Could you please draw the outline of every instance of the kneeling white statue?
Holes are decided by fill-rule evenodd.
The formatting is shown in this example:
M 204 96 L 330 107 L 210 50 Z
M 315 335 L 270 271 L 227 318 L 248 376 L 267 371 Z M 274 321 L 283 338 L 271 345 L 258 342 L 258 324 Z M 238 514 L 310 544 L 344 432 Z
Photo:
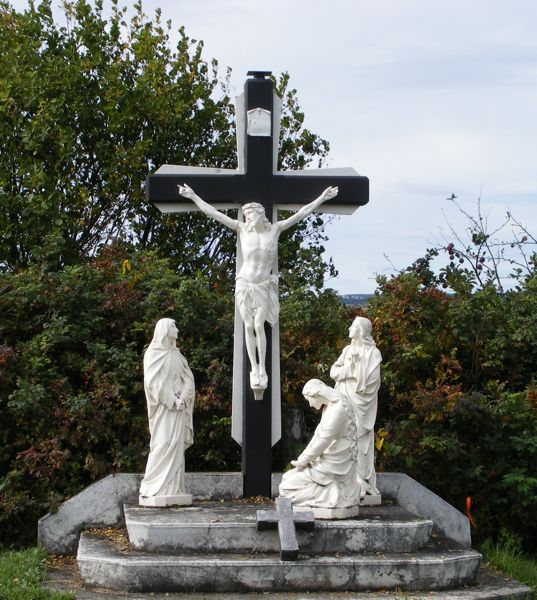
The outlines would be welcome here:
M 145 474 L 141 484 L 139 495 L 139 504 L 146 506 L 192 505 L 192 495 L 185 493 L 185 451 L 193 442 L 193 414 L 195 390 L 194 379 L 187 362 L 176 345 L 178 331 L 173 319 L 163 318 L 156 325 L 153 339 L 144 355 L 144 384 L 149 418 L 150 448 Z
M 326 519 L 339 519 L 352 517 L 358 515 L 360 498 L 360 487 L 357 481 L 357 431 L 352 406 L 347 398 L 317 379 L 312 379 L 305 384 L 302 393 L 313 409 L 323 410 L 321 420 L 310 442 L 296 461 L 290 461 L 294 468 L 284 474 L 279 489 L 280 495 L 289 498 L 296 509 L 304 508 L 314 512 L 315 518 Z

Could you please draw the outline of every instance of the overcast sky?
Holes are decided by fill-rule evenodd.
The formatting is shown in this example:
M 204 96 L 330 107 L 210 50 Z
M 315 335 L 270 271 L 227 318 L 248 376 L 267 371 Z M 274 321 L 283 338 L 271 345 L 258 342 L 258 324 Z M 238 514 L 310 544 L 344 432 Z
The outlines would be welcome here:
M 332 256 L 341 276 L 326 283 L 343 293 L 374 291 L 374 274 L 390 272 L 386 256 L 399 269 L 408 265 L 440 237 L 439 226 L 446 230 L 443 210 L 455 224 L 459 219 L 446 198 L 455 192 L 466 209 L 473 210 L 479 194 L 492 222 L 500 220 L 508 208 L 537 234 L 537 92 L 537 2 L 533 0 L 393 0 L 146 0 L 142 5 L 149 16 L 160 6 L 164 20 L 171 19 L 175 28 L 184 24 L 188 36 L 205 41 L 205 59 L 217 58 L 222 68 L 232 67 L 233 94 L 240 94 L 247 70 L 288 71 L 306 116 L 306 126 L 331 142 L 329 167 L 352 167 L 370 179 L 370 203 L 351 216 L 343 216 L 328 227 L 327 253 Z M 14 7 L 25 8 L 26 2 L 16 0 Z

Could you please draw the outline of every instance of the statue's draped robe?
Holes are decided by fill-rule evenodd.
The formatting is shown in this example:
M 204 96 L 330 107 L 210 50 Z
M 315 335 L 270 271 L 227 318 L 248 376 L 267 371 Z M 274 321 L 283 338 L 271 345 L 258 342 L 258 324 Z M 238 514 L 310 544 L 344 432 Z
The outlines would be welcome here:
M 324 406 L 321 420 L 310 442 L 298 459 L 299 463 L 309 462 L 309 466 L 302 470 L 296 468 L 284 473 L 280 487 L 280 494 L 290 499 L 295 506 L 304 506 L 335 509 L 353 507 L 359 504 L 360 489 L 357 483 L 356 461 L 357 445 L 357 435 L 352 406 L 347 399 L 341 396 L 335 401 L 330 401 Z
M 144 385 L 147 402 L 151 439 L 149 455 L 145 473 L 140 489 L 140 495 L 145 497 L 154 496 L 171 496 L 185 493 L 185 475 L 184 452 L 193 442 L 193 413 L 195 389 L 193 376 L 186 360 L 175 346 L 169 347 L 164 342 L 158 343 L 152 342 L 144 355 Z M 186 405 L 179 410 L 176 403 L 180 396 Z
M 358 347 L 352 344 L 345 347 L 342 353 L 331 369 L 330 374 L 336 383 L 335 389 L 348 398 L 351 402 L 354 412 L 358 435 L 358 481 L 361 487 L 363 497 L 366 493 L 373 494 L 379 494 L 376 484 L 376 475 L 374 463 L 374 427 L 376 418 L 378 401 L 378 393 L 381 381 L 380 368 L 382 359 L 380 351 L 376 347 L 373 341 L 363 343 Z

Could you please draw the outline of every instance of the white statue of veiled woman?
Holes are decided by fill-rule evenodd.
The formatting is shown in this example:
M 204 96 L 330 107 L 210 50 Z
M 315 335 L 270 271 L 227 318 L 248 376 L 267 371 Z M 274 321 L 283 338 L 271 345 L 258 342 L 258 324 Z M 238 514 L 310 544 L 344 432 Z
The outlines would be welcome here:
M 296 461 L 290 461 L 294 468 L 284 474 L 279 489 L 280 495 L 290 499 L 296 510 L 305 509 L 313 511 L 315 518 L 326 519 L 334 519 L 349 518 L 357 515 L 359 510 L 360 488 L 357 479 L 357 432 L 351 402 L 344 396 L 317 379 L 311 379 L 304 385 L 303 394 L 311 407 L 322 411 L 322 417 L 310 442 Z
M 374 428 L 377 412 L 378 396 L 381 380 L 380 368 L 382 357 L 371 335 L 372 329 L 371 321 L 363 317 L 356 317 L 349 330 L 351 344 L 345 347 L 341 355 L 331 368 L 330 375 L 336 383 L 335 389 L 346 396 L 351 402 L 354 409 L 358 435 L 358 481 L 361 488 L 362 504 L 380 504 L 381 497 L 376 485 L 376 475 L 374 463 Z
M 176 345 L 178 331 L 174 320 L 165 317 L 157 322 L 152 340 L 144 355 L 144 384 L 149 418 L 150 448 L 145 474 L 141 484 L 139 495 L 139 504 L 146 506 L 192 505 L 192 495 L 185 493 L 185 451 L 193 442 L 193 414 L 195 389 L 193 376 L 187 362 Z

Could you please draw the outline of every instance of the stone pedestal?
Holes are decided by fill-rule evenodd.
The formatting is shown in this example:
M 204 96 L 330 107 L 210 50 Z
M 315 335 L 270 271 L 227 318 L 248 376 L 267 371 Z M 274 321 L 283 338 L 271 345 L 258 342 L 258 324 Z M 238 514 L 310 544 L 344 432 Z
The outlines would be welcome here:
M 356 506 L 341 508 L 311 507 L 295 507 L 295 511 L 312 511 L 314 515 L 315 519 L 326 520 L 336 520 L 349 519 L 358 516 L 359 512 L 359 507 L 357 504 Z
M 365 494 L 367 495 L 360 499 L 360 506 L 380 506 L 382 503 L 382 497 L 379 493 L 379 495 Z
M 149 497 L 139 496 L 139 502 L 140 506 L 153 507 L 168 507 L 176 505 L 179 506 L 192 506 L 193 498 L 191 494 L 181 494 L 178 495 L 147 496 Z

